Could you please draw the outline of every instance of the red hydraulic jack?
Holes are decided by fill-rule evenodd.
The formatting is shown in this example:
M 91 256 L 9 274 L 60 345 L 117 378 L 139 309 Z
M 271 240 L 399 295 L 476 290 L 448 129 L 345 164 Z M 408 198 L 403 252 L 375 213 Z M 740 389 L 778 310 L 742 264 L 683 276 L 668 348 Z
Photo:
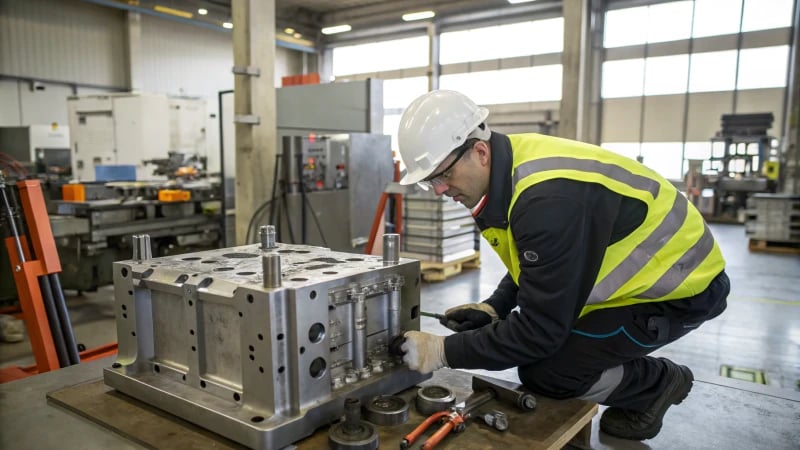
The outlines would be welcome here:
M 28 367 L 9 367 L 0 369 L 0 383 L 5 382 L 116 354 L 117 344 L 113 343 L 79 353 L 75 340 L 58 274 L 61 267 L 39 180 L 23 180 L 16 183 L 26 226 L 17 228 L 17 221 L 7 193 L 5 181 L 0 173 L 0 217 L 5 216 L 11 235 L 5 238 L 5 244 L 8 251 L 23 317 L 31 344 L 36 364 Z M 29 240 L 24 233 L 24 227 L 28 230 Z

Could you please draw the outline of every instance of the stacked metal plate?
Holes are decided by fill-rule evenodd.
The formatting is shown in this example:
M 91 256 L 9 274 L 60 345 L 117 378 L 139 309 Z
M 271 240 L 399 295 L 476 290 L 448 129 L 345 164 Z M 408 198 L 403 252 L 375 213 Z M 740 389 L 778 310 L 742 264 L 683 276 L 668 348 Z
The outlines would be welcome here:
M 429 262 L 450 262 L 475 254 L 477 242 L 477 230 L 469 209 L 447 197 L 438 197 L 432 192 L 419 191 L 404 196 L 404 214 L 402 248 L 403 256 Z
M 746 221 L 745 226 L 746 234 L 752 239 L 781 242 L 800 242 L 800 196 L 780 194 L 756 194 L 747 199 Z

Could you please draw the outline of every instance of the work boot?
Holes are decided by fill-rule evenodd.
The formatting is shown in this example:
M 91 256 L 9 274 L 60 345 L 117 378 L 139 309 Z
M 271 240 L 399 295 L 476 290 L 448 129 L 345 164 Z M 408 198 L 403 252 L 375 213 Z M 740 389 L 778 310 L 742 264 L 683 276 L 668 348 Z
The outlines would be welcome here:
M 665 376 L 669 381 L 662 393 L 644 412 L 629 410 L 617 407 L 610 407 L 605 410 L 600 420 L 600 429 L 610 435 L 625 439 L 638 440 L 651 439 L 659 433 L 664 415 L 669 407 L 680 403 L 686 398 L 692 387 L 693 375 L 688 367 L 676 364 L 669 360 L 662 358 L 666 366 Z

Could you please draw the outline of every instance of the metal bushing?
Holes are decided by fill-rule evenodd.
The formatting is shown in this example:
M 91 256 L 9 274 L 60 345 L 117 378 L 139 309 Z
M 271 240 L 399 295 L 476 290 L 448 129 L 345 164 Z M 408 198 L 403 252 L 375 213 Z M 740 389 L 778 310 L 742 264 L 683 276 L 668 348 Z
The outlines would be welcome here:
M 364 407 L 364 419 L 381 426 L 391 426 L 403 424 L 408 420 L 409 414 L 409 404 L 402 398 L 397 396 L 387 395 L 383 395 L 372 398 Z
M 416 398 L 416 408 L 419 413 L 426 416 L 437 412 L 446 410 L 455 405 L 456 397 L 453 391 L 445 387 L 436 385 L 430 385 L 419 389 Z
M 341 422 L 332 426 L 329 431 L 329 445 L 332 450 L 375 450 L 379 448 L 379 439 L 377 430 L 375 426 L 366 422 L 362 421 L 356 424 Z

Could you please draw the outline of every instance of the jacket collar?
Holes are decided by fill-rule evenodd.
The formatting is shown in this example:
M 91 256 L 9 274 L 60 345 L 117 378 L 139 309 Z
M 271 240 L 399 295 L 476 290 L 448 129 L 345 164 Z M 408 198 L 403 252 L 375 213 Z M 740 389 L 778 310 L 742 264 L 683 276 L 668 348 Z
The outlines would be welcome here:
M 508 228 L 509 207 L 511 198 L 511 184 L 512 150 L 509 138 L 503 134 L 492 132 L 490 139 L 491 158 L 490 181 L 486 204 L 475 217 L 476 223 L 481 230 L 488 228 Z

